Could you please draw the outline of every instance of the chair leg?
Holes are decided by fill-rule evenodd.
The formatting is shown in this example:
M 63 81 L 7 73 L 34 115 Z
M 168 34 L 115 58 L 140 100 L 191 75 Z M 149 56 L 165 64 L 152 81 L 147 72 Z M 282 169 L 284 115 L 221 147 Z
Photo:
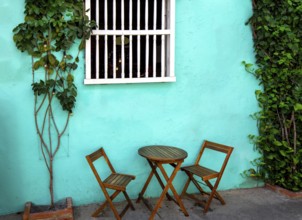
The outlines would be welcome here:
M 128 203 L 119 215 L 120 218 L 122 218 L 128 209 L 131 208 L 132 210 L 136 210 L 135 209 L 126 191 L 123 191 L 123 193 Z
M 103 209 L 107 206 L 108 202 L 109 201 L 105 201 L 92 215 L 92 217 L 98 217 L 99 213 L 103 211 Z
M 203 196 L 203 194 L 207 194 L 206 193 L 200 186 L 196 180 L 192 177 L 192 181 L 193 183 L 199 191 L 201 195 L 202 194 Z
M 213 189 L 208 199 L 204 208 L 204 211 L 202 212 L 207 213 L 208 210 L 210 206 L 212 200 L 215 194 L 215 190 Z
M 185 196 L 186 194 L 187 189 L 191 181 L 190 177 L 188 177 L 188 178 L 183 189 L 181 193 L 181 197 Z
M 212 190 L 211 194 L 206 193 L 200 186 L 196 180 L 194 179 L 192 174 L 191 173 L 187 173 L 188 177 L 188 179 L 183 190 L 181 196 L 185 195 L 190 182 L 192 181 L 192 182 L 202 195 L 203 194 L 208 194 L 209 196 L 208 200 L 204 202 L 192 195 L 187 194 L 191 198 L 193 199 L 204 208 L 204 211 L 202 212 L 206 213 L 210 208 L 210 204 L 214 195 L 218 194 L 218 196 L 217 197 L 222 199 L 222 198 L 214 189 L 214 188 L 209 181 L 204 181 L 207 182 L 208 187 Z
M 121 219 L 129 208 L 130 206 L 130 205 L 128 203 L 119 215 Z
M 112 201 L 121 191 L 115 191 L 113 195 L 112 194 L 112 199 L 111 199 L 108 201 L 111 209 L 113 212 L 117 220 L 121 220 L 121 217 L 115 207 Z
M 121 219 L 115 207 L 114 206 L 112 200 L 122 191 L 115 191 L 110 197 L 109 195 L 106 190 L 105 192 L 104 190 L 104 194 L 106 198 L 106 200 L 92 215 L 92 217 L 97 217 L 100 213 L 105 208 L 108 203 L 109 203 L 109 205 L 115 216 L 117 220 L 120 220 Z
M 225 203 L 225 201 L 224 200 L 216 190 L 217 190 L 218 186 L 219 180 L 216 180 L 216 182 L 214 186 L 212 186 L 212 185 L 209 181 L 205 181 L 205 182 L 207 185 L 211 190 L 211 192 L 206 205 L 204 209 L 204 213 L 206 213 L 208 210 L 210 206 L 212 199 L 216 197 L 221 203 L 223 206 Z
M 129 197 L 126 191 L 123 191 L 123 193 L 125 197 L 128 202 L 128 203 L 133 211 L 134 209 L 135 211 L 135 207 L 134 207 L 132 202 Z
M 209 188 L 210 188 L 212 192 L 214 191 L 215 193 L 214 194 L 216 198 L 220 201 L 222 205 L 225 205 L 226 204 L 224 200 L 217 191 L 216 189 L 214 190 L 214 188 L 210 182 L 209 181 L 205 181 L 205 182 Z

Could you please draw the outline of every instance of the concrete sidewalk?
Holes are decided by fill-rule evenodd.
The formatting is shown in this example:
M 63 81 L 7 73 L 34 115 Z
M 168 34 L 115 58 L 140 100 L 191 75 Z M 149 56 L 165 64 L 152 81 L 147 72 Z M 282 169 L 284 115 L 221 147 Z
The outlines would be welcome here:
M 226 201 L 226 205 L 221 205 L 220 202 L 214 199 L 211 205 L 212 211 L 210 211 L 206 214 L 203 214 L 201 207 L 195 206 L 194 201 L 186 198 L 182 200 L 190 216 L 186 218 L 174 202 L 165 200 L 154 219 L 157 220 L 195 220 L 199 219 L 212 220 L 286 220 L 302 220 L 302 199 L 289 199 L 265 188 L 253 188 L 251 189 L 244 189 L 224 191 L 220 193 Z M 105 211 L 97 218 L 90 217 L 91 213 L 98 207 L 98 204 L 90 204 L 90 205 L 75 207 L 74 212 L 75 220 L 87 220 L 98 219 L 111 220 L 115 219 L 111 210 L 107 207 Z M 150 212 L 145 205 L 141 202 L 137 204 L 133 201 L 136 211 L 128 210 L 122 220 L 147 220 L 150 214 Z M 22 219 L 22 214 L 11 214 L 13 215 L 0 216 L 0 220 L 18 220 Z M 119 210 L 123 208 L 125 204 L 123 202 L 116 205 Z M 156 199 L 151 199 L 150 203 L 155 205 Z

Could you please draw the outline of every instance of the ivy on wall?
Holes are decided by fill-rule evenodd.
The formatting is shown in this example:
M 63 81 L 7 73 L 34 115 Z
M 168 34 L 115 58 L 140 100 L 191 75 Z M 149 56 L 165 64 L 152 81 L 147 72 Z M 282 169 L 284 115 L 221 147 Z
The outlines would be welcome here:
M 253 30 L 257 69 L 255 70 L 251 64 L 244 63 L 247 70 L 255 76 L 259 81 L 263 89 L 256 91 L 256 96 L 261 110 L 253 115 L 258 122 L 259 136 L 250 135 L 256 146 L 262 156 L 256 162 L 258 169 L 257 174 L 267 182 L 274 185 L 278 185 L 291 190 L 296 191 L 302 190 L 302 0 L 253 0 L 253 6 L 254 12 L 248 23 L 251 24 Z

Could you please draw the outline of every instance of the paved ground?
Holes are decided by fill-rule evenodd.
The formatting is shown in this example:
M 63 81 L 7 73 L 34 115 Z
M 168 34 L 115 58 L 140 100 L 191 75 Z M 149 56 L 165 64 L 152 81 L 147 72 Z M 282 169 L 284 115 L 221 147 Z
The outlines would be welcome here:
M 221 194 L 226 201 L 226 205 L 221 205 L 217 200 L 213 200 L 211 207 L 213 210 L 204 215 L 202 212 L 202 208 L 194 205 L 194 201 L 187 199 L 183 199 L 184 204 L 190 216 L 186 218 L 173 201 L 164 201 L 155 218 L 155 220 L 195 220 L 199 219 L 210 220 L 302 220 L 302 199 L 289 199 L 265 188 L 254 188 L 252 189 L 248 189 L 232 190 L 221 192 Z M 75 220 L 96 220 L 98 219 L 111 220 L 115 219 L 111 211 L 108 207 L 101 216 L 97 218 L 90 217 L 90 215 L 98 206 L 98 204 L 91 204 L 85 206 L 75 207 L 74 213 L 75 215 Z M 128 210 L 123 219 L 124 220 L 147 220 L 150 214 L 150 212 L 142 202 L 138 204 L 134 202 L 136 211 Z M 14 214 L 12 215 L 0 216 L 0 220 L 18 220 L 22 219 L 21 214 Z M 122 209 L 125 202 L 117 204 L 118 209 Z M 155 203 L 156 199 L 150 200 L 151 204 Z

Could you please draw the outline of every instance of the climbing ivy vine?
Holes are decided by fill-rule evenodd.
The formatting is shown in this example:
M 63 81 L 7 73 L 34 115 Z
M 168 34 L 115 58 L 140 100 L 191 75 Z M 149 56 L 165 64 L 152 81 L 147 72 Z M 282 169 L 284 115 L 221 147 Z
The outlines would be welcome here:
M 252 65 L 244 62 L 247 71 L 253 74 L 260 82 L 262 89 L 256 91 L 256 96 L 261 110 L 253 115 L 258 122 L 259 136 L 249 135 L 262 156 L 255 161 L 258 167 L 257 174 L 267 182 L 274 185 L 278 185 L 291 190 L 296 191 L 302 190 L 302 0 L 253 0 L 253 15 L 248 22 L 252 27 L 254 39 L 254 46 L 256 54 L 256 69 Z
M 34 95 L 34 117 L 37 133 L 40 140 L 40 146 L 43 157 L 50 176 L 50 184 L 49 188 L 50 192 L 51 207 L 54 207 L 53 174 L 53 161 L 59 150 L 61 145 L 61 139 L 64 134 L 69 123 L 69 120 L 75 106 L 77 94 L 77 88 L 75 84 L 74 75 L 75 71 L 78 67 L 78 63 L 80 59 L 80 51 L 84 49 L 85 40 L 89 38 L 92 29 L 96 24 L 89 20 L 85 13 L 83 0 L 47 0 L 43 1 L 31 0 L 25 0 L 24 22 L 15 27 L 13 31 L 14 34 L 13 39 L 18 49 L 22 52 L 26 52 L 31 57 L 32 65 L 32 88 Z M 65 116 L 58 111 L 57 105 L 61 106 L 61 110 L 65 112 Z

